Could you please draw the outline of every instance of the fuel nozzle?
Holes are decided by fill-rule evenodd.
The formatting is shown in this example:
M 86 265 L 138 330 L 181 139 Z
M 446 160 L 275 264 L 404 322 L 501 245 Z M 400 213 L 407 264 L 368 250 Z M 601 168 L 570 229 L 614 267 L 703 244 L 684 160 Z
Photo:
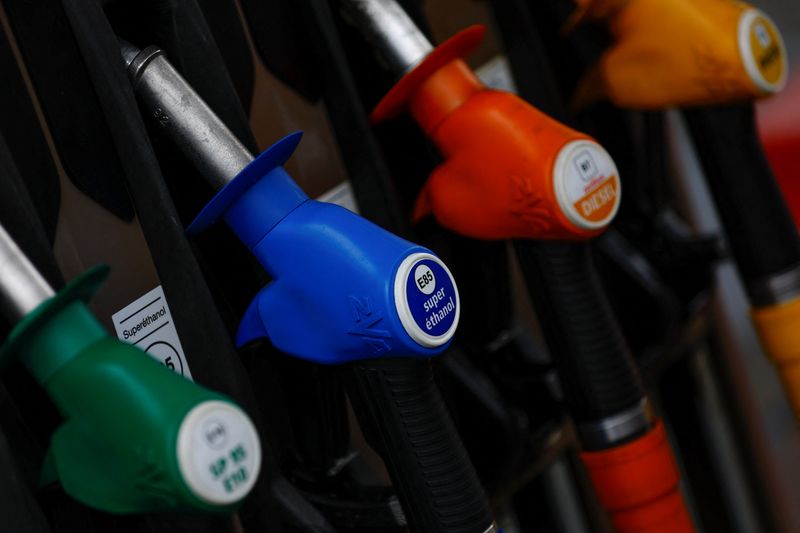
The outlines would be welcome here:
M 478 79 L 462 59 L 480 45 L 485 29 L 480 26 L 469 27 L 434 49 L 395 0 L 340 0 L 343 16 L 357 27 L 382 61 L 400 79 L 372 111 L 371 120 L 380 122 L 408 110 L 425 133 L 435 142 L 445 159 L 432 173 L 417 199 L 414 214 L 416 221 L 431 213 L 445 227 L 471 237 L 483 239 L 528 238 L 582 240 L 598 235 L 608 226 L 619 208 L 621 186 L 618 171 L 610 155 L 594 140 L 557 122 L 511 93 L 489 90 Z
M 161 55 L 145 50 L 129 60 L 128 70 L 145 114 L 158 122 L 204 174 L 223 186 L 188 229 L 200 231 L 222 217 L 272 276 L 272 281 L 258 293 L 244 314 L 236 339 L 239 346 L 258 339 L 268 339 L 274 347 L 292 356 L 324 364 L 348 364 L 349 395 L 369 443 L 383 456 L 411 530 L 417 533 L 460 531 L 467 533 L 496 533 L 488 502 L 433 379 L 429 358 L 445 351 L 455 332 L 460 316 L 459 292 L 448 267 L 430 251 L 397 237 L 340 206 L 310 200 L 282 167 L 301 139 L 298 133 L 284 138 L 248 164 L 240 145 Z M 236 161 L 222 166 L 208 160 Z M 184 126 L 198 123 L 201 133 Z M 229 159 L 218 151 L 234 150 Z M 123 50 L 123 57 L 131 57 L 133 50 Z
M 442 225 L 464 236 L 481 239 L 513 239 L 522 270 L 561 380 L 583 450 L 583 457 L 599 496 L 620 533 L 690 532 L 694 530 L 679 489 L 679 474 L 664 428 L 651 412 L 635 363 L 621 334 L 593 266 L 588 244 L 571 242 L 531 242 L 535 239 L 584 240 L 599 234 L 612 220 L 620 203 L 620 181 L 614 162 L 603 148 L 593 140 L 558 123 L 510 93 L 489 90 L 480 83 L 461 58 L 476 47 L 484 31 L 472 27 L 447 40 L 407 71 L 373 110 L 372 119 L 379 122 L 407 109 L 439 148 L 446 161 L 434 170 L 417 201 L 415 217 L 431 212 Z M 391 17 L 393 10 L 361 8 L 362 18 L 350 17 L 381 55 L 392 35 L 374 36 L 387 22 L 367 17 Z M 340 0 L 344 6 L 396 5 L 392 0 Z
M 606 24 L 614 40 L 580 83 L 575 101 L 585 104 L 602 97 L 621 107 L 655 109 L 681 106 L 708 183 L 727 232 L 727 239 L 752 305 L 751 316 L 766 353 L 776 366 L 796 417 L 800 421 L 800 263 L 800 251 L 795 224 L 759 140 L 752 101 L 775 94 L 784 86 L 788 72 L 787 51 L 778 27 L 766 14 L 744 2 L 700 0 L 628 0 L 609 12 L 595 12 L 605 0 L 577 0 L 579 14 L 576 18 Z
M 343 362 L 363 357 L 366 346 L 369 354 L 415 354 L 427 357 L 441 352 L 454 334 L 459 312 L 457 288 L 446 266 L 427 250 L 404 241 L 339 206 L 311 201 L 282 167 L 300 141 L 300 133 L 287 136 L 254 159 L 159 50 L 153 46 L 139 52 L 131 45 L 122 43 L 122 55 L 144 115 L 152 118 L 209 181 L 221 188 L 189 227 L 190 232 L 200 231 L 222 217 L 276 280 L 256 298 L 244 317 L 237 338 L 238 345 L 267 336 L 276 347 L 294 355 L 321 362 Z M 291 300 L 278 304 L 290 294 L 307 293 L 305 300 L 318 302 L 314 312 Z M 415 287 L 414 275 L 429 272 L 431 281 L 419 295 L 408 292 Z M 360 323 L 372 316 L 386 317 L 380 329 L 373 330 Z M 429 309 L 448 310 L 432 318 L 419 310 Z M 353 308 L 342 313 L 342 303 Z M 330 316 L 320 323 L 315 316 Z
M 788 71 L 787 53 L 779 29 L 766 14 L 744 2 L 708 0 L 576 0 L 577 10 L 572 21 L 586 20 L 605 25 L 611 34 L 612 44 L 589 71 L 577 88 L 574 100 L 575 107 L 583 107 L 600 99 L 607 99 L 619 106 L 640 109 L 710 105 L 754 99 L 774 94 L 784 86 Z
M 108 268 L 91 269 L 56 292 L 51 288 L 2 226 L 0 226 L 0 300 L 4 316 L 16 325 L 0 350 L 0 363 L 17 356 L 55 403 L 64 420 L 54 433 L 43 470 L 42 484 L 60 483 L 67 494 L 90 507 L 113 513 L 135 513 L 182 509 L 224 512 L 233 510 L 250 491 L 260 471 L 260 442 L 248 415 L 228 399 L 176 375 L 133 346 L 110 337 L 85 304 L 106 277 Z

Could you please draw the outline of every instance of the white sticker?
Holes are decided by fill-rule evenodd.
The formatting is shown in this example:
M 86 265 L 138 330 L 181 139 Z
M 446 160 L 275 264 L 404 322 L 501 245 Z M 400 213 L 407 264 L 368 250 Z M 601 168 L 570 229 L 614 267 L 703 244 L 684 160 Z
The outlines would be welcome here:
M 317 198 L 318 201 L 335 204 L 345 208 L 358 215 L 359 212 L 352 187 L 349 181 L 345 181 L 331 189 Z
M 192 381 L 192 376 L 171 315 L 162 287 L 158 286 L 111 316 L 116 333 L 119 339 L 138 347 L 168 368 Z
M 429 348 L 434 348 L 444 345 L 453 337 L 459 321 L 460 313 L 460 304 L 457 286 L 447 266 L 438 258 L 428 253 L 414 253 L 405 258 L 398 268 L 395 275 L 394 292 L 396 309 L 404 329 L 413 340 L 422 346 Z
M 579 140 L 567 143 L 560 151 L 556 159 L 553 174 L 554 186 L 557 200 L 562 211 L 572 223 L 580 228 L 590 230 L 602 228 L 609 224 L 617 212 L 620 202 L 620 185 L 617 168 L 612 158 L 599 144 L 588 140 Z
M 755 85 L 762 91 L 768 94 L 778 92 L 785 84 L 788 70 L 787 53 L 781 34 L 774 22 L 765 13 L 753 8 L 744 11 L 740 17 L 738 31 L 738 41 L 740 55 L 747 73 Z
M 185 417 L 178 432 L 177 451 L 179 468 L 187 485 L 199 499 L 215 505 L 228 505 L 243 499 L 252 488 L 259 474 L 261 463 L 260 442 L 255 428 L 249 418 L 236 406 L 222 401 L 206 401 L 193 408 Z
M 518 92 L 517 91 L 508 61 L 504 55 L 497 55 L 477 69 L 475 73 L 482 82 L 488 87 L 492 89 L 514 93 Z

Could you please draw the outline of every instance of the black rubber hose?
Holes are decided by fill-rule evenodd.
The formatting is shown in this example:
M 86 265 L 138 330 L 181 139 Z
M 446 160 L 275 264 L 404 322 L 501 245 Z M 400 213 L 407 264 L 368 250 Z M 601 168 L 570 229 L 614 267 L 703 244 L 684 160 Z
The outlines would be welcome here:
M 431 362 L 425 359 L 387 359 L 363 361 L 350 365 L 350 397 L 368 442 L 383 458 L 405 513 L 410 530 L 416 533 L 484 533 L 492 526 L 493 520 L 488 501 L 434 380 Z
M 597 421 L 617 414 L 640 403 L 645 395 L 639 373 L 593 266 L 588 244 L 565 242 L 538 242 L 518 240 L 514 243 L 518 258 L 547 343 L 558 371 L 564 392 L 565 400 L 575 421 L 579 423 Z
M 705 174 L 724 225 L 728 241 L 739 269 L 746 283 L 758 282 L 800 264 L 800 243 L 795 225 L 757 137 L 753 105 L 740 105 L 693 109 L 684 111 Z

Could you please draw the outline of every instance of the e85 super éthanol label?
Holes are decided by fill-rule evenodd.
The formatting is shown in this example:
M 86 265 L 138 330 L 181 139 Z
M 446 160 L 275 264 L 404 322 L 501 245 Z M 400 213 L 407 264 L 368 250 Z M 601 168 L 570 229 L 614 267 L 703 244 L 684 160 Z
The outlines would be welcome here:
M 420 345 L 430 348 L 441 346 L 449 341 L 455 332 L 460 314 L 460 302 L 457 288 L 451 273 L 441 260 L 429 253 L 417 253 L 409 256 L 400 264 L 395 279 L 395 302 L 402 325 L 410 337 Z

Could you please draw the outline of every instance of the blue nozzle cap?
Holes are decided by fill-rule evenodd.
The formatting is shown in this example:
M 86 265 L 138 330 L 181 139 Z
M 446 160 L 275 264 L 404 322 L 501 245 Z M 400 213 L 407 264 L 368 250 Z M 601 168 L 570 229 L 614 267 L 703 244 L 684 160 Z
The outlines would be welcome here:
M 219 218 L 224 217 L 241 239 L 251 248 L 278 222 L 296 207 L 308 199 L 307 195 L 294 182 L 283 169 L 282 165 L 291 157 L 302 137 L 302 132 L 295 132 L 278 141 L 260 155 L 221 190 L 215 196 L 188 227 L 186 232 L 193 234 L 203 231 L 216 222 Z

